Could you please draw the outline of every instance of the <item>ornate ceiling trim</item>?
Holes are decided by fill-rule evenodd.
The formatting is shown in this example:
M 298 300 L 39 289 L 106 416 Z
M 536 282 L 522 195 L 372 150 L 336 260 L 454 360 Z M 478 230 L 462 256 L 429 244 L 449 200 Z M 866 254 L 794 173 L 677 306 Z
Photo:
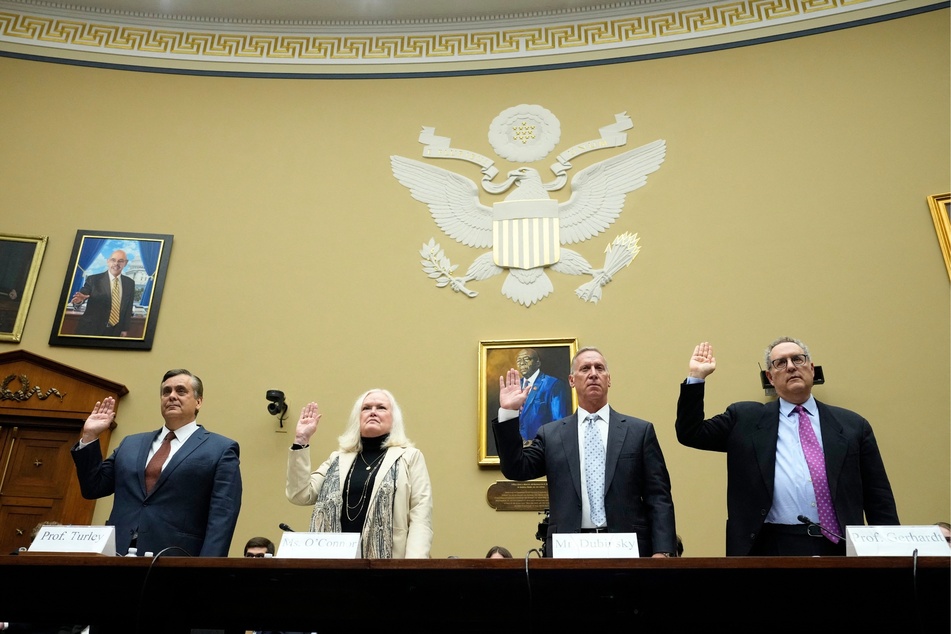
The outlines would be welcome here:
M 927 0 L 752 0 L 627 4 L 587 11 L 459 22 L 346 24 L 229 22 L 161 16 L 87 11 L 61 5 L 20 0 L 0 0 L 0 53 L 138 68 L 201 71 L 217 74 L 383 74 L 428 73 L 477 69 L 502 71 L 532 66 L 623 58 L 661 51 L 668 52 L 773 37 L 933 6 Z

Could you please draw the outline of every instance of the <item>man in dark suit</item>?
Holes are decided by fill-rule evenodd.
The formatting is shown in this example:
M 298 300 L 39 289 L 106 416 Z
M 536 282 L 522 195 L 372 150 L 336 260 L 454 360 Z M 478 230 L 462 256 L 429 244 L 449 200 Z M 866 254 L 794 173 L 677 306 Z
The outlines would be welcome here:
M 113 507 L 108 523 L 116 527 L 117 550 L 123 553 L 134 544 L 140 554 L 171 549 L 168 554 L 214 557 L 224 557 L 228 555 L 241 503 L 242 486 L 239 465 L 239 446 L 235 441 L 208 431 L 197 424 L 196 418 L 203 401 L 203 385 L 198 377 L 183 368 L 166 372 L 161 387 L 161 409 L 165 424 L 161 430 L 130 435 L 123 440 L 108 459 L 103 460 L 98 436 L 111 425 L 115 415 L 115 402 L 112 396 L 97 404 L 83 425 L 82 438 L 72 451 L 82 494 L 86 499 L 97 499 L 114 493 Z
M 121 250 L 115 250 L 108 260 L 108 271 L 89 276 L 81 289 L 74 294 L 71 303 L 77 307 L 87 302 L 86 308 L 78 323 L 76 334 L 83 335 L 122 337 L 128 336 L 133 311 L 134 293 L 134 283 L 133 278 L 120 274 L 128 262 L 127 254 Z
M 534 438 L 539 428 L 544 424 L 567 416 L 571 410 L 570 391 L 564 381 L 541 372 L 541 361 L 536 350 L 529 348 L 518 351 L 516 359 L 516 367 L 521 375 L 522 387 L 528 387 L 528 395 L 519 414 L 520 433 L 524 441 L 529 442 Z
M 652 423 L 613 411 L 607 403 L 611 377 L 604 356 L 595 348 L 582 348 L 572 360 L 569 384 L 577 391 L 579 409 L 572 415 L 542 426 L 531 444 L 524 447 L 519 431 L 518 411 L 528 396 L 527 389 L 520 387 L 519 372 L 512 368 L 500 381 L 500 413 L 493 425 L 503 475 L 513 480 L 526 480 L 547 476 L 550 512 L 548 542 L 555 533 L 601 532 L 636 533 L 640 556 L 668 557 L 676 553 L 676 531 L 669 475 Z M 603 470 L 590 467 L 600 463 L 604 464 Z
M 717 368 L 711 345 L 705 342 L 698 345 L 690 358 L 688 378 L 681 387 L 676 424 L 678 440 L 688 447 L 727 453 L 728 476 L 726 554 L 730 556 L 845 555 L 844 526 L 864 524 L 863 515 L 873 525 L 898 525 L 899 521 L 892 491 L 872 429 L 867 420 L 852 411 L 818 402 L 811 394 L 815 370 L 805 343 L 785 336 L 770 344 L 765 353 L 768 378 L 780 399 L 770 403 L 742 402 L 731 404 L 725 412 L 704 421 L 703 403 L 705 379 Z

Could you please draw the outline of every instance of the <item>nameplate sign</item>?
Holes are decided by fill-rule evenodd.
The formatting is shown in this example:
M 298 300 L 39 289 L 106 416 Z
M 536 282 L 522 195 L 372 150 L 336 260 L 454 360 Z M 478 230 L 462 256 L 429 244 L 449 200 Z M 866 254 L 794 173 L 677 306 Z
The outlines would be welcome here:
M 638 558 L 639 554 L 636 533 L 557 533 L 550 535 L 553 558 Z
M 895 526 L 846 526 L 846 552 L 848 556 L 896 556 L 911 557 L 917 548 L 918 556 L 951 556 L 951 547 L 945 539 L 938 526 L 930 525 L 920 526 L 899 525 Z
M 354 559 L 359 557 L 360 549 L 360 534 L 354 533 L 284 532 L 278 548 L 277 557 L 282 558 L 305 559 Z
M 112 556 L 116 555 L 115 538 L 115 526 L 75 526 L 51 525 L 41 527 L 28 549 L 28 552 L 86 553 Z

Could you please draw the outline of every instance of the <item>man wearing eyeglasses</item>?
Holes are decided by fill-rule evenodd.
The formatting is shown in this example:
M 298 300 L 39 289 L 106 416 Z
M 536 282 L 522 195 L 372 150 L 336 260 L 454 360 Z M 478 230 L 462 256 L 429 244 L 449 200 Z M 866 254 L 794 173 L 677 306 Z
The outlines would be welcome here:
M 711 345 L 706 342 L 697 345 L 690 360 L 687 380 L 682 384 L 675 427 L 680 444 L 699 449 L 726 452 L 728 469 L 726 556 L 787 556 L 845 555 L 844 527 L 850 525 L 895 525 L 900 524 L 891 487 L 870 423 L 855 412 L 818 402 L 811 394 L 815 371 L 807 346 L 799 340 L 781 336 L 766 348 L 767 377 L 779 398 L 770 403 L 740 402 L 730 405 L 725 412 L 704 420 L 703 398 L 706 378 L 717 369 Z
M 112 253 L 107 261 L 107 271 L 89 276 L 79 290 L 74 295 L 70 302 L 77 308 L 86 302 L 86 308 L 77 325 L 76 334 L 97 336 L 126 337 L 131 324 L 135 291 L 133 278 L 121 274 L 129 260 L 124 250 L 117 250 Z

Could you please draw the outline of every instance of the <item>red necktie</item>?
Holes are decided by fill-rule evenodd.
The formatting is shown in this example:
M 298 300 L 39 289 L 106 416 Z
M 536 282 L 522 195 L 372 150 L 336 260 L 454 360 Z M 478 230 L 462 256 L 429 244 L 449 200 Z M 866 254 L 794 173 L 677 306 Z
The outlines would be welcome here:
M 807 412 L 800 404 L 793 409 L 799 415 L 799 431 L 800 439 L 809 470 L 816 498 L 817 510 L 821 527 L 825 529 L 822 534 L 833 543 L 839 543 L 839 538 L 829 532 L 839 532 L 839 528 L 836 513 L 831 501 L 831 493 L 828 483 L 823 452 L 813 429 L 811 421 Z
M 169 455 L 170 451 L 170 441 L 175 438 L 174 432 L 169 432 L 158 449 L 147 464 L 145 472 L 146 493 L 150 493 L 161 474 L 163 466 Z

